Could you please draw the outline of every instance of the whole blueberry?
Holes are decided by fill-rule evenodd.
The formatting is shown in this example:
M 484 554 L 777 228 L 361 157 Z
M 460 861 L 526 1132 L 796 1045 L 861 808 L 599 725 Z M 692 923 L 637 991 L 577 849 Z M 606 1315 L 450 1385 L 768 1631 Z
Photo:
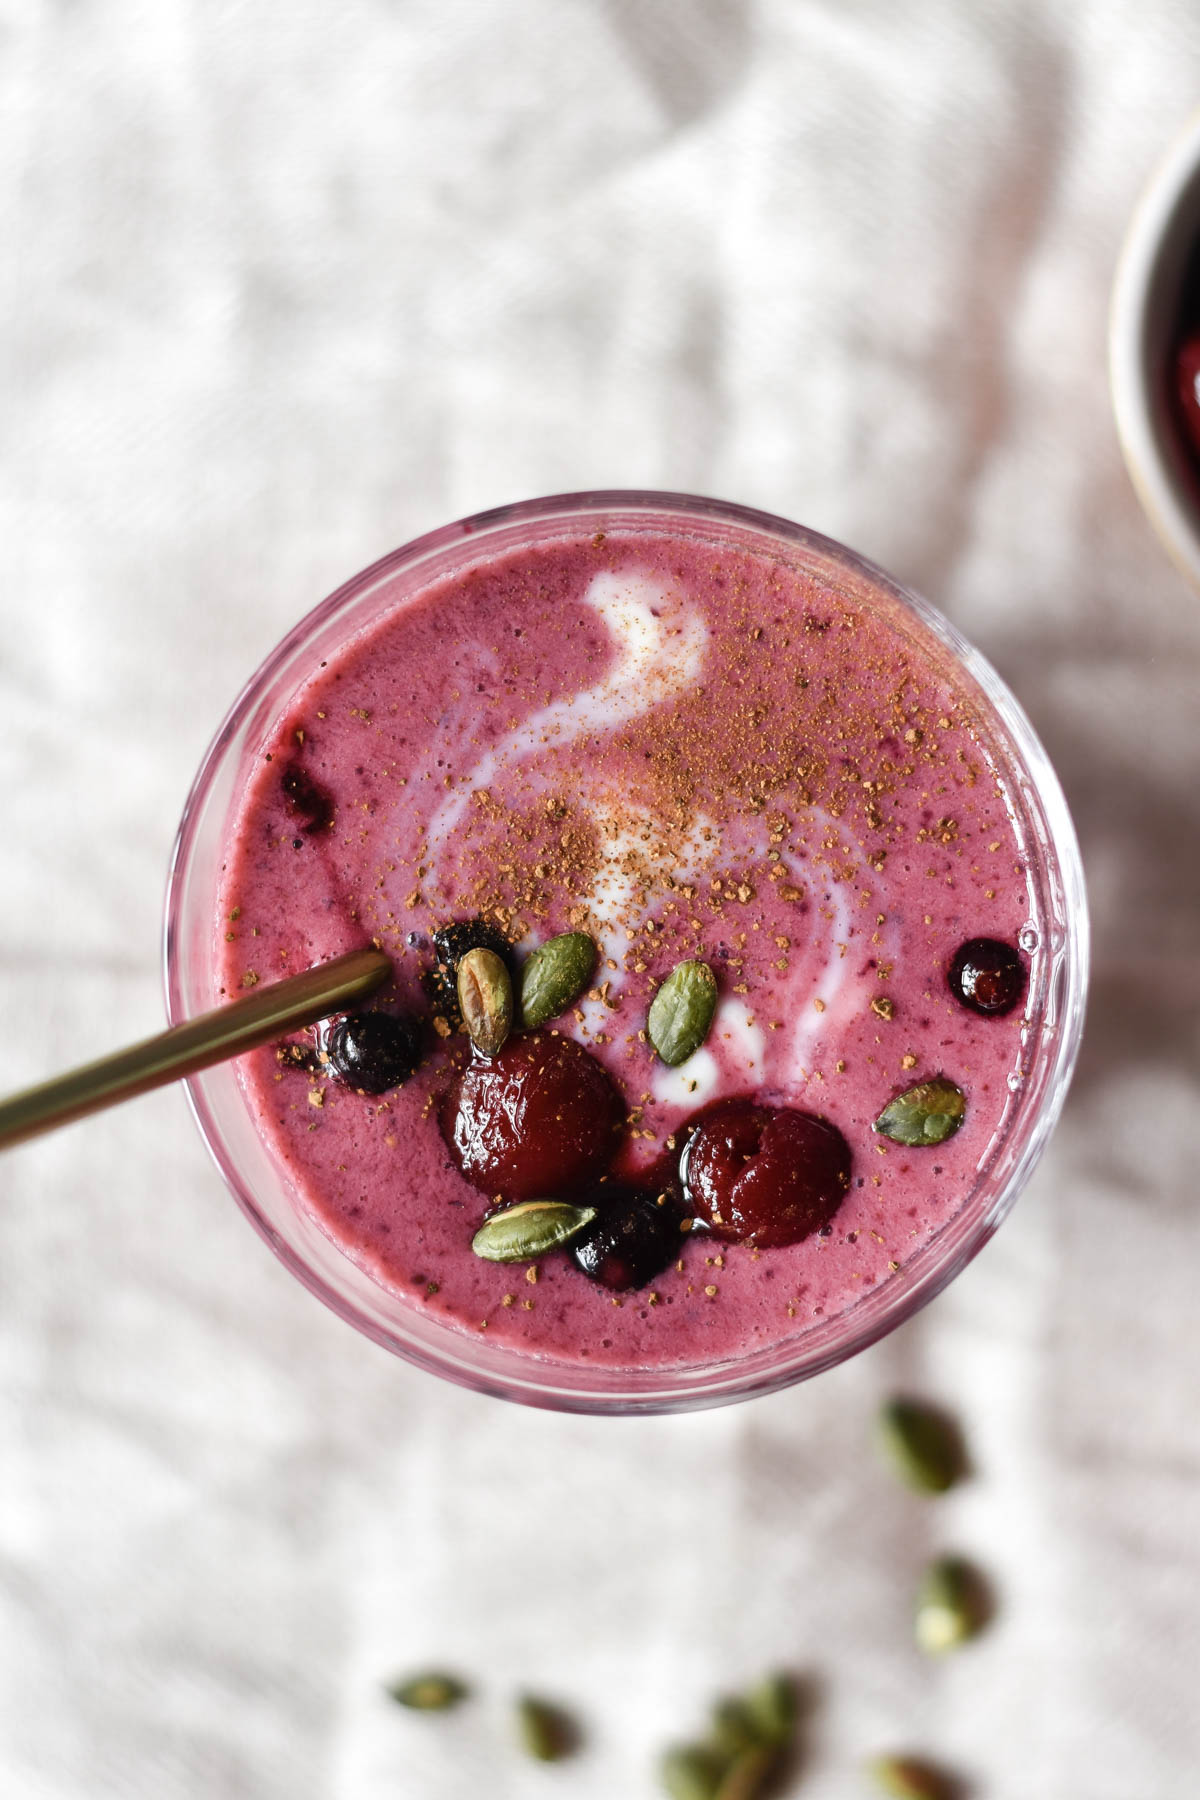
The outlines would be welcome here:
M 684 1239 L 681 1230 L 681 1212 L 670 1194 L 661 1198 L 650 1190 L 604 1185 L 593 1192 L 586 1203 L 597 1206 L 597 1217 L 569 1247 L 577 1267 L 589 1278 L 616 1292 L 643 1287 L 679 1257 Z
M 360 1093 L 380 1094 L 403 1083 L 414 1073 L 421 1060 L 421 1027 L 413 1015 L 368 1011 L 348 1015 L 338 1021 L 329 1033 L 327 1048 L 330 1067 L 339 1080 Z
M 948 970 L 948 983 L 955 998 L 963 1006 L 984 1016 L 998 1016 L 1010 1012 L 1022 998 L 1026 985 L 1026 970 L 1016 947 L 1003 941 L 987 938 L 975 938 L 963 943 L 956 952 Z

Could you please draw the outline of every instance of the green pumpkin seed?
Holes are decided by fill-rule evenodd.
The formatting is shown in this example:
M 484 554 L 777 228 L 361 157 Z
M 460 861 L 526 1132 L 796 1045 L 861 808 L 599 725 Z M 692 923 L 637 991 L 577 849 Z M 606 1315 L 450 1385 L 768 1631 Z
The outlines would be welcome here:
M 562 1710 L 546 1702 L 531 1696 L 522 1696 L 517 1703 L 517 1718 L 520 1741 L 530 1757 L 543 1762 L 559 1761 L 572 1751 L 576 1734 L 573 1723 Z
M 910 1399 L 893 1398 L 882 1407 L 878 1419 L 878 1433 L 882 1447 L 901 1479 L 915 1490 L 928 1493 L 945 1492 L 966 1473 L 966 1460 L 961 1435 L 952 1420 L 938 1409 Z
M 660 1770 L 664 1787 L 673 1800 L 758 1800 L 795 1733 L 798 1695 L 793 1680 L 778 1673 L 767 1678 L 741 1696 L 723 1698 L 713 1709 L 711 1730 L 705 1741 L 675 1746 L 666 1753 Z
M 493 1262 L 533 1261 L 558 1249 L 588 1225 L 596 1216 L 595 1209 L 552 1200 L 517 1203 L 489 1217 L 473 1236 L 472 1249 L 477 1256 Z
M 896 1142 L 909 1147 L 930 1146 L 942 1143 L 958 1130 L 965 1116 L 966 1100 L 962 1090 L 942 1075 L 916 1085 L 890 1101 L 874 1122 L 874 1131 Z
M 671 1800 L 717 1800 L 722 1781 L 730 1768 L 728 1758 L 704 1745 L 689 1744 L 672 1747 L 664 1754 L 660 1767 L 660 1776 L 663 1788 Z
M 868 1771 L 880 1789 L 894 1800 L 950 1800 L 955 1790 L 953 1784 L 937 1770 L 923 1761 L 909 1757 L 884 1755 L 873 1759 L 868 1765 Z
M 757 1800 L 764 1789 L 764 1784 L 776 1765 L 777 1753 L 773 1748 L 756 1744 L 736 1756 L 716 1791 L 715 1800 Z
M 715 1751 L 731 1760 L 748 1749 L 759 1746 L 762 1741 L 759 1731 L 744 1701 L 740 1697 L 721 1700 L 713 1709 L 712 1718 L 713 1722 L 709 1740 Z
M 955 1649 L 976 1635 L 986 1621 L 987 1603 L 983 1581 L 975 1569 L 960 1557 L 946 1556 L 936 1560 L 926 1571 L 918 1589 L 914 1625 L 915 1638 L 919 1648 L 931 1655 L 941 1655 Z
M 797 1718 L 797 1696 L 795 1682 L 785 1674 L 773 1674 L 745 1693 L 743 1710 L 756 1734 L 758 1742 L 768 1745 L 779 1746 L 787 1743 L 795 1733 Z
M 680 963 L 660 986 L 650 1007 L 648 1022 L 648 1035 L 661 1060 L 672 1067 L 682 1064 L 702 1045 L 711 1027 L 717 1004 L 717 985 L 711 968 L 703 961 L 690 960 Z
M 430 1671 L 418 1674 L 389 1685 L 386 1691 L 397 1704 L 417 1711 L 443 1711 L 451 1708 L 466 1698 L 467 1690 L 463 1684 L 453 1677 L 441 1672 Z
M 457 992 L 464 1023 L 474 1045 L 484 1055 L 490 1058 L 498 1054 L 510 1032 L 513 1013 L 513 991 L 508 969 L 500 956 L 487 948 L 477 947 L 467 952 L 460 961 L 457 973 Z
M 584 932 L 571 932 L 557 935 L 531 953 L 521 970 L 521 1006 L 524 1025 L 531 1030 L 558 1016 L 570 1007 L 588 985 L 595 971 L 598 953 L 594 940 Z

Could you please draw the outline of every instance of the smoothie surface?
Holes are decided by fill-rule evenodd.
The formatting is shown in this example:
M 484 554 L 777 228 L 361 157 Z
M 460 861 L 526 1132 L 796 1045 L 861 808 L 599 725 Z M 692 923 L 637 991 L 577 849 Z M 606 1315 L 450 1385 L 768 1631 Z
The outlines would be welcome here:
M 231 995 L 375 939 L 394 959 L 395 981 L 380 1000 L 424 1017 L 426 1058 L 411 1080 L 376 1099 L 348 1090 L 296 1040 L 290 1053 L 267 1047 L 239 1063 L 245 1098 L 301 1206 L 372 1277 L 444 1323 L 554 1360 L 642 1369 L 731 1362 L 840 1314 L 878 1284 L 904 1280 L 906 1263 L 963 1205 L 1005 1126 L 1028 1052 L 1024 1009 L 984 1019 L 953 999 L 945 970 L 962 941 L 985 936 L 1013 943 L 1040 921 L 1009 794 L 989 744 L 997 732 L 985 699 L 936 639 L 892 596 L 856 571 L 841 580 L 789 560 L 664 529 L 553 538 L 487 556 L 414 592 L 399 579 L 374 623 L 327 657 L 255 746 L 231 821 L 216 932 L 224 990 Z M 490 1201 L 459 1174 L 438 1126 L 438 1108 L 467 1040 L 440 1034 L 425 986 L 435 928 L 479 915 L 500 925 L 522 955 L 558 932 L 588 931 L 601 950 L 593 987 L 552 1028 L 579 1040 L 613 1075 L 628 1113 L 616 1170 L 633 1178 L 677 1150 L 698 1110 L 735 1094 L 822 1115 L 843 1133 L 853 1154 L 851 1186 L 826 1235 L 763 1250 L 694 1232 L 681 1236 L 679 1258 L 645 1288 L 613 1295 L 558 1253 L 533 1266 L 485 1263 L 469 1247 Z M 655 988 L 686 957 L 708 961 L 720 986 L 715 1022 L 703 1048 L 674 1070 L 658 1060 L 644 1033 Z M 960 1086 L 968 1101 L 962 1129 L 943 1143 L 908 1150 L 871 1130 L 882 1108 L 901 1090 L 941 1074 Z

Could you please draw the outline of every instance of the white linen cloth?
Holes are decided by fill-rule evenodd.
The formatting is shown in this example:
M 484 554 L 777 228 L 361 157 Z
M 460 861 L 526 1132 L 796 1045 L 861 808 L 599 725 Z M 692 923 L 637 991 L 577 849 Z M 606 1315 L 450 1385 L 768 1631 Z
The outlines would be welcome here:
M 1105 392 L 1105 312 L 1115 252 L 1141 182 L 1200 94 L 1200 13 L 1185 0 L 375 0 L 0 1 L 0 695 L 2 1086 L 13 1087 L 157 1027 L 160 888 L 180 807 L 207 739 L 244 678 L 299 613 L 376 556 L 446 519 L 521 496 L 606 484 L 696 489 L 772 509 L 845 539 L 927 594 L 985 649 L 1024 701 L 1061 772 L 1084 843 L 1098 938 L 1091 1023 L 1067 1119 L 1016 1214 L 973 1268 L 914 1324 L 833 1375 L 765 1402 L 674 1420 L 586 1421 L 504 1406 L 417 1374 L 341 1325 L 278 1266 L 223 1191 L 174 1090 L 7 1156 L 0 1203 L 0 1789 L 21 1800 L 395 1800 L 650 1800 L 656 1748 L 699 1727 L 712 1694 L 782 1663 L 817 1680 L 805 1796 L 853 1800 L 868 1753 L 907 1745 L 962 1771 L 980 1800 L 1163 1800 L 1191 1790 L 1200 1758 L 1200 1429 L 1197 1424 L 1200 605 L 1160 553 L 1121 468 Z M 977 1474 L 944 1501 L 909 1498 L 875 1461 L 869 1427 L 894 1387 L 935 1395 L 963 1417 Z M 910 1645 L 910 1590 L 924 1558 L 942 1547 L 974 1555 L 994 1576 L 1000 1611 L 978 1646 L 932 1666 Z M 574 1763 L 545 1771 L 512 1746 L 508 1702 L 521 1686 L 577 1709 L 588 1739 Z M 404 1716 L 380 1692 L 386 1677 L 433 1662 L 463 1673 L 479 1697 L 451 1719 Z

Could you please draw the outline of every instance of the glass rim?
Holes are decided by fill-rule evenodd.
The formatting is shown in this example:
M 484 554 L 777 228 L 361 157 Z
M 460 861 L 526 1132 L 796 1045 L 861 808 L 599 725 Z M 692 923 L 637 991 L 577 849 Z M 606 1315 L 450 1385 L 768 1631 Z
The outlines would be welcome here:
M 902 1279 L 888 1280 L 822 1324 L 725 1363 L 626 1372 L 541 1358 L 494 1342 L 490 1346 L 447 1324 L 409 1336 L 400 1324 L 382 1326 L 332 1286 L 261 1212 L 222 1133 L 200 1076 L 185 1083 L 191 1111 L 211 1156 L 242 1211 L 292 1274 L 346 1322 L 412 1364 L 477 1391 L 561 1411 L 622 1414 L 678 1411 L 764 1395 L 820 1373 L 879 1340 L 934 1298 L 983 1248 L 1016 1201 L 1058 1120 L 1078 1054 L 1086 1004 L 1089 928 L 1081 858 L 1074 829 L 1056 773 L 1018 700 L 991 665 L 938 610 L 868 559 L 826 536 L 776 515 L 734 503 L 684 493 L 607 489 L 552 495 L 485 510 L 422 534 L 356 574 L 296 621 L 244 684 L 212 738 L 187 795 L 171 858 L 165 896 L 163 948 L 166 1007 L 172 1024 L 187 1016 L 179 955 L 187 877 L 204 808 L 232 740 L 296 653 L 342 612 L 386 580 L 461 545 L 465 551 L 507 528 L 621 513 L 731 527 L 799 546 L 851 571 L 899 602 L 949 653 L 986 698 L 1003 740 L 991 746 L 1019 793 L 1026 827 L 1040 828 L 1037 849 L 1038 876 L 1054 890 L 1040 896 L 1044 916 L 1061 920 L 1063 940 L 1055 959 L 1042 957 L 1040 1005 L 1028 1009 L 1036 1023 L 1050 1012 L 1059 1023 L 1049 1046 L 1040 1030 L 1017 1119 L 1000 1133 L 959 1211 L 915 1254 Z M 995 1164 L 1003 1177 L 986 1204 L 972 1205 Z M 392 1292 L 359 1270 L 375 1289 Z

